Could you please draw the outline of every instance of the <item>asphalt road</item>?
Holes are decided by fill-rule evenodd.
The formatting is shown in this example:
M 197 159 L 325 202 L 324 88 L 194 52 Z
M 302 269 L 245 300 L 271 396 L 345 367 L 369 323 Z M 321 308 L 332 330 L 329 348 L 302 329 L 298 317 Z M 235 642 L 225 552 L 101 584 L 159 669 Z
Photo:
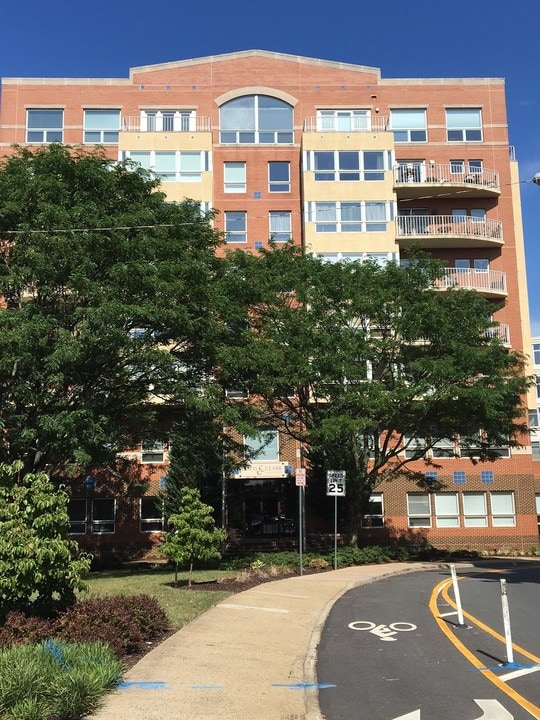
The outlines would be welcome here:
M 325 625 L 318 650 L 317 673 L 320 708 L 326 720 L 526 720 L 540 717 L 540 625 L 537 621 L 540 592 L 540 564 L 515 563 L 504 567 L 491 564 L 461 573 L 458 584 L 465 626 L 460 626 L 449 572 L 440 570 L 393 577 L 351 590 L 334 605 Z M 513 645 L 509 646 L 504 630 L 500 578 L 505 578 Z M 508 650 L 514 663 L 508 664 Z

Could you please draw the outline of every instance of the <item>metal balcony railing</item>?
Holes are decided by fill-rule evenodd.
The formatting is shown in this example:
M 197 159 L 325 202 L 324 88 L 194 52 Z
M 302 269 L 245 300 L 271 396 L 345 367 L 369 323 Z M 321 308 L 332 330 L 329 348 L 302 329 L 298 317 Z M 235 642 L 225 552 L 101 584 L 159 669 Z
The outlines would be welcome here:
M 410 184 L 444 184 L 486 187 L 496 190 L 500 189 L 499 175 L 498 171 L 485 168 L 468 168 L 464 165 L 448 164 L 404 163 L 394 169 L 394 181 L 395 185 Z
M 446 235 L 457 237 L 484 239 L 502 241 L 502 225 L 501 221 L 470 216 L 463 216 L 443 215 L 439 216 L 425 215 L 397 216 L 397 237 L 437 236 Z
M 501 271 L 485 270 L 486 271 L 472 269 L 449 268 L 445 270 L 445 275 L 436 281 L 435 286 L 440 289 L 455 287 L 493 293 L 507 293 L 506 278 L 506 273 Z
M 206 116 L 188 116 L 180 114 L 170 114 L 172 115 L 154 116 L 122 116 L 121 131 L 126 132 L 209 132 L 211 128 L 210 123 L 210 118 Z
M 508 324 L 502 324 L 502 323 L 486 331 L 486 337 L 493 337 L 497 338 L 505 345 L 510 345 L 510 329 Z
M 390 130 L 390 118 L 387 116 L 371 115 L 373 116 L 329 117 L 306 117 L 304 121 L 304 132 L 377 132 Z

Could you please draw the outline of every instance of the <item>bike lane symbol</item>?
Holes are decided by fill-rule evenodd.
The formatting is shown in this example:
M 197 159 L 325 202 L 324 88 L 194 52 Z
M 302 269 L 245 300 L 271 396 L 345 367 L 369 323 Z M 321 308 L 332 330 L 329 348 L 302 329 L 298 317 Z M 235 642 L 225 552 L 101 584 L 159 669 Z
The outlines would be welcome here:
M 401 622 L 392 623 L 388 625 L 374 623 L 369 621 L 357 621 L 349 623 L 348 627 L 353 630 L 368 631 L 377 636 L 383 641 L 393 641 L 397 640 L 396 635 L 400 632 L 409 632 L 417 629 L 417 626 L 411 623 Z

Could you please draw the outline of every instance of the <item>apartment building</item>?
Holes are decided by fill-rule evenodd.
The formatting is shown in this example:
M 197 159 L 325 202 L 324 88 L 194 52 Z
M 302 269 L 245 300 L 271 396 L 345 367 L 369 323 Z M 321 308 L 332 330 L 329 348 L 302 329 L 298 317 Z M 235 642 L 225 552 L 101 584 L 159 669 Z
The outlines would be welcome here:
M 380 263 L 405 260 L 408 247 L 416 243 L 448 265 L 441 291 L 451 284 L 472 289 L 504 307 L 495 313 L 500 338 L 510 350 L 531 347 L 517 164 L 508 136 L 504 80 L 497 78 L 385 78 L 377 68 L 255 50 L 133 68 L 127 78 L 3 78 L 0 117 L 0 147 L 6 155 L 13 143 L 32 146 L 54 142 L 104 146 L 112 159 L 130 159 L 157 173 L 171 202 L 188 197 L 219 211 L 214 224 L 226 234 L 228 247 L 250 250 L 291 240 L 332 262 L 370 258 Z M 533 456 L 527 439 L 519 450 L 501 449 L 501 459 L 489 465 L 471 463 L 470 457 L 451 457 L 441 449 L 438 474 L 445 491 L 430 494 L 417 491 L 405 482 L 378 488 L 364 522 L 366 542 L 420 537 L 438 546 L 527 550 L 538 543 Z M 155 494 L 166 473 L 167 447 L 140 448 L 133 458 L 148 468 L 148 484 L 139 498 L 123 497 L 105 477 L 74 489 L 72 506 L 73 530 L 80 542 L 92 547 L 147 547 L 164 527 Z M 271 429 L 259 459 L 227 481 L 231 499 L 223 513 L 230 524 L 243 528 L 250 517 L 259 516 L 261 533 L 284 532 L 280 517 L 295 515 L 294 471 L 300 455 L 290 442 Z

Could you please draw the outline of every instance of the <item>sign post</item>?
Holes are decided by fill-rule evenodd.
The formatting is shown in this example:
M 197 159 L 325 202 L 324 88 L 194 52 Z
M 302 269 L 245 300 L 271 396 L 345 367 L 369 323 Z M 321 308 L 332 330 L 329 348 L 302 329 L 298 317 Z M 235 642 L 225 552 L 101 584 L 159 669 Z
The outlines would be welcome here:
M 304 494 L 306 483 L 306 468 L 297 468 L 295 475 L 295 483 L 299 490 L 298 506 L 299 510 L 298 535 L 299 539 L 299 561 L 300 575 L 303 575 L 303 538 L 304 516 Z
M 334 545 L 334 569 L 337 569 L 337 535 L 338 531 L 337 510 L 337 497 L 345 497 L 346 491 L 346 471 L 342 470 L 329 470 L 327 473 L 327 496 L 334 496 Z

